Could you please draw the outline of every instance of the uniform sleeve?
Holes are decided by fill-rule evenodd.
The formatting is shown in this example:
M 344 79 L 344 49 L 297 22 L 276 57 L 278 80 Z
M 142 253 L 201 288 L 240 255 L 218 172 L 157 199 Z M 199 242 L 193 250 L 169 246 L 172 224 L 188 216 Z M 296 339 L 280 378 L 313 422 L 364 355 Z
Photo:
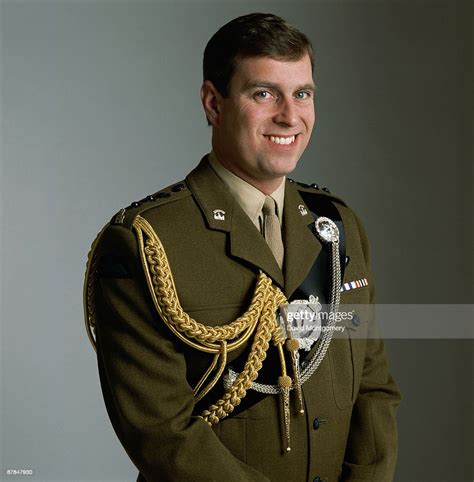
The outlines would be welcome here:
M 159 317 L 152 303 L 138 254 L 136 238 L 132 232 L 120 226 L 111 226 L 106 229 L 99 242 L 96 252 L 99 263 L 94 299 L 98 363 L 100 380 L 106 408 L 117 436 L 131 459 L 147 482 L 187 480 L 198 481 L 269 481 L 266 477 L 233 456 L 221 442 L 211 427 L 200 418 L 192 416 L 194 401 L 193 391 L 186 378 L 186 363 L 178 341 Z
M 401 397 L 398 387 L 390 374 L 383 340 L 377 334 L 374 320 L 369 321 L 369 333 L 365 345 L 365 352 L 364 365 L 358 393 L 353 409 L 351 424 L 342 471 L 342 480 L 346 482 L 367 481 L 384 482 L 393 480 L 397 457 L 398 437 L 396 419 L 396 413 Z M 368 273 L 370 291 L 370 303 L 374 303 L 374 290 L 371 271 L 368 240 L 360 219 L 355 215 L 358 226 Z

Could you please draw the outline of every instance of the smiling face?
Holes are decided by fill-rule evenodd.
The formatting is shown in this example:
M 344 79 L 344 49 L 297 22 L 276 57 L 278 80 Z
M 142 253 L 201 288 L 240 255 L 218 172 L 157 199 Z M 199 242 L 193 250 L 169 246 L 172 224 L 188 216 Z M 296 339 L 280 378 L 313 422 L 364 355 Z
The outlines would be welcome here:
M 226 168 L 267 194 L 273 192 L 279 185 L 283 177 L 294 170 L 309 141 L 315 120 L 314 99 L 314 85 L 310 57 L 306 54 L 299 60 L 276 60 L 269 57 L 252 57 L 237 60 L 235 72 L 230 83 L 229 96 L 224 99 L 209 80 L 205 81 L 201 91 L 204 108 L 213 128 L 213 148 L 218 158 Z

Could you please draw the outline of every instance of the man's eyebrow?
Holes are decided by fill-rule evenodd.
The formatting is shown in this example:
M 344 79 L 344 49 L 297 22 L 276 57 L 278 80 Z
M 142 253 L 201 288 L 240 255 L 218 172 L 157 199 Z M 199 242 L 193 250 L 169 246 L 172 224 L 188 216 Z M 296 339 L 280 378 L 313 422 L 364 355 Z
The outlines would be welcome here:
M 260 80 L 253 80 L 245 83 L 244 87 L 244 91 L 250 90 L 254 88 L 267 88 L 275 90 L 281 90 L 279 85 L 271 82 Z M 312 92 L 316 92 L 316 85 L 313 83 L 307 83 L 296 88 L 295 91 L 308 90 Z

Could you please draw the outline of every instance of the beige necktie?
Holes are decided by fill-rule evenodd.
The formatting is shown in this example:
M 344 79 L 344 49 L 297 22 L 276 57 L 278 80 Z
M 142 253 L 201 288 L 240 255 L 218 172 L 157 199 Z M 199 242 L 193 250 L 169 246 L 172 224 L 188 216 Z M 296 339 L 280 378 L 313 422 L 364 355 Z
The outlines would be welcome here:
M 263 215 L 263 230 L 264 237 L 272 252 L 280 268 L 283 266 L 284 249 L 281 232 L 281 225 L 278 217 L 276 214 L 276 201 L 270 196 L 266 196 L 262 211 Z

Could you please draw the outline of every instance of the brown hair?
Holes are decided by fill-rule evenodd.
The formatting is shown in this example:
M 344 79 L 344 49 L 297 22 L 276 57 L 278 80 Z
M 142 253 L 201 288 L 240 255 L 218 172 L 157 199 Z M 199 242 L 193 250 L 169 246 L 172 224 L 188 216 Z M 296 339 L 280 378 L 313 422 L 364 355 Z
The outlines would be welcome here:
M 210 80 L 223 97 L 228 97 L 230 83 L 235 70 L 236 64 L 239 58 L 267 56 L 277 60 L 300 60 L 307 52 L 311 62 L 312 70 L 314 70 L 314 52 L 310 41 L 307 36 L 289 24 L 282 18 L 272 14 L 252 13 L 232 20 L 219 29 L 210 39 L 204 51 L 203 64 L 203 74 L 204 80 Z

